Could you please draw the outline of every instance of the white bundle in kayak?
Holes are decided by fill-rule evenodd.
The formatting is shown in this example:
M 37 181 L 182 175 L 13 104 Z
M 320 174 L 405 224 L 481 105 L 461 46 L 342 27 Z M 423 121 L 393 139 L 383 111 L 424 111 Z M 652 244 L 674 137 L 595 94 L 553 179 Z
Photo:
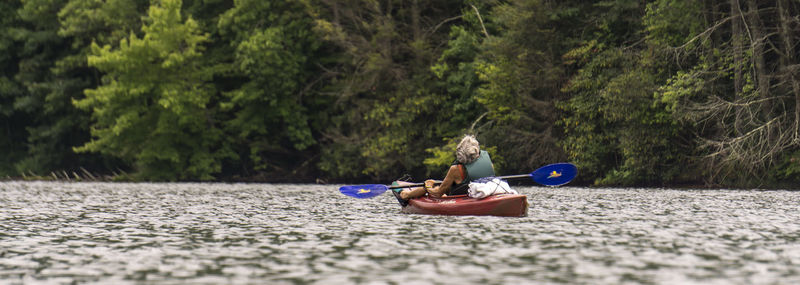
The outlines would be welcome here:
M 518 194 L 518 192 L 510 188 L 507 182 L 502 180 L 498 178 L 494 178 L 487 180 L 482 179 L 475 181 L 471 182 L 469 185 L 469 196 L 473 198 L 477 198 L 479 199 L 498 194 Z

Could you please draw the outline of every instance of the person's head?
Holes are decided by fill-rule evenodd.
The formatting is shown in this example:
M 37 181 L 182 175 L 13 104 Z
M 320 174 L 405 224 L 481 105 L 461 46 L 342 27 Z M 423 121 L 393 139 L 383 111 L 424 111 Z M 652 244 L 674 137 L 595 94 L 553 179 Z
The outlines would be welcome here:
M 456 158 L 458 162 L 464 164 L 468 164 L 472 162 L 478 158 L 480 154 L 480 147 L 478 142 L 473 135 L 466 135 L 459 143 L 456 148 Z

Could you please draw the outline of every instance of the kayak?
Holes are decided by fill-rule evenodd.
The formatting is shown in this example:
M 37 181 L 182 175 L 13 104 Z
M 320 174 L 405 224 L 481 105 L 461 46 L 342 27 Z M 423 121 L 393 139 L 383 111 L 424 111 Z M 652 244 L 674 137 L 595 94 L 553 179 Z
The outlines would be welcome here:
M 527 196 L 520 194 L 499 194 L 486 197 L 481 199 L 472 198 L 467 195 L 456 195 L 437 198 L 426 195 L 418 198 L 409 199 L 407 206 L 402 206 L 402 212 L 410 214 L 447 215 L 487 215 L 496 216 L 519 217 L 527 216 L 528 208 Z M 406 184 L 409 182 L 396 181 L 392 185 L 399 185 Z

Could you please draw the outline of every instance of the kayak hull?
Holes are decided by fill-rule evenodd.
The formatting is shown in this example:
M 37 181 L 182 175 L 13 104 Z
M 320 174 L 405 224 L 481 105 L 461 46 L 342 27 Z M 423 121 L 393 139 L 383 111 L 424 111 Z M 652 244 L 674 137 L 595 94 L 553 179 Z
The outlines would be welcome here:
M 440 215 L 474 215 L 479 216 L 486 215 L 495 216 L 518 217 L 527 216 L 528 210 L 528 203 L 526 195 L 518 194 L 499 194 L 480 199 L 472 198 L 466 195 L 460 195 L 448 196 L 437 198 L 426 196 L 408 200 L 408 205 L 402 208 L 402 213 L 417 214 Z
M 527 216 L 528 208 L 527 196 L 518 194 L 499 194 L 480 199 L 471 198 L 466 195 L 460 195 L 438 198 L 434 198 L 426 196 L 410 200 L 408 205 L 402 208 L 402 212 L 406 213 L 415 214 L 444 215 L 484 215 L 499 216 L 518 217 Z

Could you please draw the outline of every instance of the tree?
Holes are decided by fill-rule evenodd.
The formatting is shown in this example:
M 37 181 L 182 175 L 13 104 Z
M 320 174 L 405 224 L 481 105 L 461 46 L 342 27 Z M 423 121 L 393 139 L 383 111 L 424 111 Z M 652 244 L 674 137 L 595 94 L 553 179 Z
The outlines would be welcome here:
M 321 57 L 318 52 L 320 42 L 311 29 L 313 23 L 307 12 L 307 8 L 300 2 L 284 1 L 236 0 L 233 7 L 221 16 L 218 25 L 234 55 L 228 64 L 229 76 L 234 85 L 226 94 L 223 105 L 226 112 L 232 112 L 233 117 L 225 122 L 227 130 L 236 136 L 233 144 L 246 147 L 241 156 L 245 165 L 249 165 L 246 169 L 255 170 L 276 179 L 288 176 L 309 175 L 315 164 L 307 162 L 314 158 L 314 153 L 310 148 L 316 144 L 313 115 L 321 115 L 327 105 L 326 99 L 317 93 L 315 85 L 320 81 L 313 76 L 320 72 L 317 64 Z
M 659 49 L 674 51 L 677 58 L 693 65 L 687 70 L 677 71 L 658 94 L 661 99 L 671 105 L 675 117 L 695 125 L 698 139 L 699 152 L 703 157 L 704 169 L 709 169 L 709 183 L 740 183 L 758 185 L 773 177 L 771 169 L 780 166 L 780 172 L 789 175 L 796 169 L 790 162 L 800 140 L 797 135 L 798 117 L 797 113 L 799 89 L 795 88 L 798 81 L 792 66 L 796 66 L 797 49 L 793 39 L 798 32 L 790 27 L 797 21 L 785 15 L 797 15 L 798 9 L 797 4 L 785 1 L 746 1 L 712 2 L 721 15 L 703 22 L 703 31 L 683 34 L 688 40 L 676 47 L 658 45 Z M 658 9 L 668 11 L 674 6 L 662 5 Z M 662 14 L 654 12 L 650 17 L 656 19 Z
M 418 176 L 429 174 L 421 167 L 426 154 L 425 150 L 440 144 L 445 136 L 453 136 L 453 127 L 449 123 L 451 112 L 448 108 L 447 97 L 439 96 L 431 66 L 436 60 L 447 38 L 446 25 L 460 13 L 461 3 L 453 1 L 339 1 L 322 1 L 322 7 L 316 14 L 315 30 L 329 43 L 336 47 L 337 61 L 325 64 L 325 92 L 335 95 L 335 100 L 330 108 L 329 127 L 322 132 L 326 147 L 322 151 L 319 168 L 331 176 L 345 178 L 368 177 L 375 179 L 395 179 L 402 171 Z
M 600 185 L 632 185 L 665 183 L 674 179 L 684 171 L 682 165 L 687 159 L 680 154 L 691 147 L 680 142 L 686 134 L 680 131 L 682 126 L 671 117 L 664 104 L 652 96 L 667 77 L 662 71 L 670 67 L 665 60 L 650 52 L 643 38 L 642 31 L 658 29 L 665 22 L 676 20 L 672 18 L 657 23 L 651 21 L 649 26 L 643 26 L 643 4 L 637 1 L 601 1 L 585 6 L 577 14 L 587 21 L 583 28 L 586 36 L 564 54 L 564 59 L 577 70 L 563 90 L 571 96 L 558 106 L 568 113 L 559 121 L 564 127 L 566 137 L 562 142 L 567 153 L 587 177 L 594 178 L 594 183 Z M 689 5 L 683 10 L 669 14 L 664 17 L 680 16 L 692 17 L 695 10 Z M 680 27 L 690 29 L 693 18 L 688 21 L 679 21 L 674 25 L 690 25 Z M 666 29 L 663 34 L 667 40 L 677 35 Z
M 15 36 L 18 28 L 22 21 L 16 12 L 22 4 L 18 1 L 5 1 L 0 4 L 0 148 L 6 153 L 0 157 L 0 176 L 17 175 L 15 164 L 25 157 L 27 132 L 25 128 L 30 120 L 29 113 L 19 111 L 15 108 L 16 100 L 24 93 L 24 89 L 14 78 L 18 70 L 20 58 L 19 53 L 21 48 Z
M 557 8 L 554 4 L 538 1 L 510 1 L 495 7 L 484 22 L 492 24 L 497 28 L 491 33 L 486 32 L 487 39 L 483 41 L 480 55 L 476 61 L 478 76 L 482 83 L 475 95 L 476 100 L 489 111 L 487 117 L 493 123 L 492 128 L 488 128 L 484 142 L 498 146 L 502 155 L 507 158 L 507 163 L 514 166 L 510 171 L 521 172 L 563 159 L 564 155 L 557 143 L 561 132 L 555 124 L 560 115 L 554 104 L 557 100 L 565 98 L 559 89 L 560 79 L 566 74 L 560 62 L 560 56 L 562 35 L 554 29 L 551 15 Z
M 20 44 L 18 52 L 19 62 L 14 80 L 24 89 L 16 96 L 14 106 L 17 112 L 29 114 L 30 121 L 23 123 L 27 133 L 25 137 L 26 151 L 24 158 L 17 162 L 15 166 L 18 172 L 38 173 L 42 174 L 55 169 L 74 169 L 87 163 L 92 164 L 97 163 L 96 158 L 84 155 L 76 155 L 71 148 L 81 143 L 88 135 L 87 122 L 88 116 L 74 109 L 69 101 L 90 84 L 89 73 L 73 73 L 71 59 L 75 52 L 71 47 L 70 41 L 57 35 L 60 25 L 57 17 L 53 17 L 65 5 L 66 1 L 25 0 L 16 12 L 22 22 L 12 33 Z
M 42 174 L 56 170 L 75 170 L 80 167 L 102 171 L 111 166 L 106 159 L 92 154 L 75 154 L 72 148 L 89 140 L 89 115 L 74 108 L 70 100 L 83 98 L 83 89 L 96 86 L 97 82 L 94 71 L 86 65 L 89 39 L 103 34 L 108 29 L 114 30 L 129 24 L 132 17 L 119 17 L 123 14 L 138 15 L 137 10 L 130 5 L 119 7 L 113 4 L 132 2 L 127 0 L 110 1 L 108 5 L 102 5 L 98 2 L 85 0 L 53 1 L 26 0 L 10 2 L 4 12 L 11 13 L 5 18 L 7 23 L 12 24 L 3 34 L 3 45 L 7 50 L 3 97 L 10 100 L 6 114 L 14 114 L 8 123 L 9 133 L 8 138 L 15 142 L 7 149 L 14 149 L 5 165 L 13 165 L 15 171 L 7 170 L 10 174 L 31 173 Z M 110 16 L 101 12 L 120 12 Z
M 182 0 L 163 0 L 151 5 L 140 37 L 132 33 L 121 41 L 118 48 L 113 48 L 109 45 L 92 44 L 92 53 L 88 59 L 89 64 L 105 73 L 101 85 L 94 89 L 86 90 L 86 98 L 74 102 L 81 109 L 92 111 L 92 117 L 95 121 L 92 127 L 92 140 L 75 150 L 81 152 L 96 152 L 120 158 L 135 164 L 141 178 L 156 180 L 212 179 L 214 174 L 220 172 L 223 159 L 231 156 L 230 150 L 222 143 L 222 133 L 214 113 L 215 108 L 209 104 L 216 91 L 209 83 L 214 71 L 202 61 L 203 47 L 209 36 L 201 31 L 196 21 L 189 17 L 184 20 L 181 11 Z

